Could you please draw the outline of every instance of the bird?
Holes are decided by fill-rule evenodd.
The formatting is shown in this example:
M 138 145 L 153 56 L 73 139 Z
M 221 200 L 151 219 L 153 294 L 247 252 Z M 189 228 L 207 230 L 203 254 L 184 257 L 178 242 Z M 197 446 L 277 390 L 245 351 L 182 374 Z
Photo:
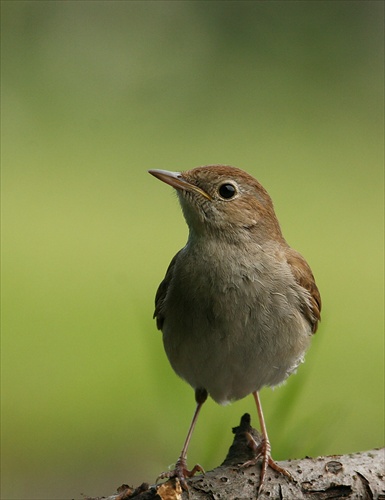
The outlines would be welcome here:
M 202 406 L 209 396 L 216 402 L 223 405 L 253 395 L 257 409 L 262 438 L 258 444 L 251 435 L 246 436 L 256 458 L 242 465 L 246 466 L 262 461 L 258 493 L 262 490 L 268 467 L 291 478 L 291 474 L 276 463 L 271 456 L 271 447 L 262 410 L 259 392 L 263 387 L 274 387 L 284 382 L 301 364 L 320 320 L 321 298 L 312 271 L 304 258 L 285 241 L 271 198 L 263 186 L 247 172 L 233 166 L 216 164 L 198 167 L 180 172 L 152 169 L 147 172 L 175 189 L 189 230 L 186 245 L 174 256 L 156 293 L 154 317 L 158 328 L 162 333 L 165 352 L 174 371 L 194 389 L 196 406 L 183 448 L 173 470 L 160 474 L 160 478 L 178 478 L 183 488 L 188 490 L 187 479 L 204 470 L 198 463 L 190 471 L 187 467 L 187 451 Z

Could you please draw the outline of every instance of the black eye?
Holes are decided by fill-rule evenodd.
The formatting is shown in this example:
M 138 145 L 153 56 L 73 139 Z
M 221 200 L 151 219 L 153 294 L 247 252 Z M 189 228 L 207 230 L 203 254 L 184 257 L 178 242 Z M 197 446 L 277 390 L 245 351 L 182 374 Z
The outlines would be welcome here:
M 231 199 L 236 193 L 236 189 L 234 185 L 229 183 L 224 183 L 219 187 L 218 191 L 221 197 L 225 199 Z

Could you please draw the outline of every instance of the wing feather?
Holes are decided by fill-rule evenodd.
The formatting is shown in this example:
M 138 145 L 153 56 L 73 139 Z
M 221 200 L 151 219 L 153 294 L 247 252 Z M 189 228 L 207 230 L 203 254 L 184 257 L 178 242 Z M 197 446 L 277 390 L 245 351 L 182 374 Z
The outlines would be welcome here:
M 306 319 L 310 322 L 313 334 L 317 331 L 318 323 L 322 317 L 320 316 L 321 310 L 321 297 L 311 270 L 304 258 L 296 251 L 289 247 L 287 251 L 287 261 L 291 268 L 294 277 L 298 284 L 308 291 L 310 299 L 307 303 L 303 303 L 301 310 Z
M 164 278 L 160 284 L 156 293 L 155 300 L 155 310 L 153 316 L 156 320 L 157 329 L 162 330 L 164 322 L 164 304 L 167 294 L 169 286 L 173 276 L 175 264 L 177 260 L 179 253 L 179 251 L 171 261 L 167 270 Z

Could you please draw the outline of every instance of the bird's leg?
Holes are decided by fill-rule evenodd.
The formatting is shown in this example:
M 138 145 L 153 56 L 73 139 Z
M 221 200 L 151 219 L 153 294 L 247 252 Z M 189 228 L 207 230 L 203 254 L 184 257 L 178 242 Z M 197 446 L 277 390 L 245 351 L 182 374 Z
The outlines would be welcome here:
M 188 489 L 186 479 L 193 476 L 196 472 L 200 472 L 204 473 L 204 469 L 197 463 L 191 470 L 187 470 L 187 451 L 198 417 L 201 408 L 204 402 L 206 401 L 208 394 L 206 390 L 202 388 L 199 388 L 195 390 L 196 407 L 181 453 L 175 465 L 175 469 L 171 471 L 165 472 L 159 475 L 157 479 L 174 478 L 174 477 L 178 478 L 182 487 L 186 490 Z
M 255 458 L 244 463 L 242 467 L 253 465 L 262 457 L 262 463 L 258 493 L 262 490 L 267 468 L 269 466 L 274 470 L 286 476 L 293 481 L 293 478 L 289 472 L 277 464 L 271 457 L 271 445 L 268 436 L 258 392 L 256 390 L 253 394 L 257 408 L 260 425 L 262 436 L 262 440 L 260 444 L 257 444 L 251 433 L 246 433 L 249 447 L 252 448 L 255 453 Z

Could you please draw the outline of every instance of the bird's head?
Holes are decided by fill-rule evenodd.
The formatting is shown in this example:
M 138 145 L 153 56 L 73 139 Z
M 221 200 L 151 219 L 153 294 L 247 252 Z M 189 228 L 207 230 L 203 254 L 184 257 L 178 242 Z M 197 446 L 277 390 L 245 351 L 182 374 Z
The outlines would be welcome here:
M 152 175 L 175 188 L 177 192 L 186 221 L 191 231 L 197 236 L 208 235 L 237 242 L 244 238 L 264 241 L 273 239 L 283 240 L 280 228 L 270 196 L 260 183 L 247 173 L 237 168 L 223 165 L 208 165 L 181 172 L 173 172 L 162 170 L 148 170 Z

